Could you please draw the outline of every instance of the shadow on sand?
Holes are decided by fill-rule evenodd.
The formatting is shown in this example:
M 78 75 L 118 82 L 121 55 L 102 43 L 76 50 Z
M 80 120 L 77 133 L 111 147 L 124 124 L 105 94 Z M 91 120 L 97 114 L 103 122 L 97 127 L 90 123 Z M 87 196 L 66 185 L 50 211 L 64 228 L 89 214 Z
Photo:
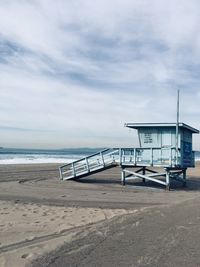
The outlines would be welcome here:
M 78 183 L 99 185 L 108 186 L 122 186 L 119 177 L 111 178 L 97 177 L 85 177 L 74 181 Z M 190 177 L 187 179 L 187 183 L 185 187 L 183 187 L 182 183 L 178 181 L 172 180 L 171 182 L 171 186 L 170 190 L 173 191 L 200 191 L 200 178 L 194 177 Z M 149 181 L 143 182 L 139 179 L 135 179 L 132 181 L 127 181 L 125 186 L 122 187 L 125 187 L 137 189 L 150 190 L 164 190 L 165 192 L 165 188 L 163 185 Z

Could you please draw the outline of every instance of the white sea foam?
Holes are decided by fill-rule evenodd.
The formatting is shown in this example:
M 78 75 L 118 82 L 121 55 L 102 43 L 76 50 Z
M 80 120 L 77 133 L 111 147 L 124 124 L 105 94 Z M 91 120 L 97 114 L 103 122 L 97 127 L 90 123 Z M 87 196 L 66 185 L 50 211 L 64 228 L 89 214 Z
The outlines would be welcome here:
M 72 149 L 54 150 L 48 149 L 50 150 L 38 149 L 21 149 L 5 148 L 1 148 L 0 151 L 0 164 L 30 164 L 51 163 L 56 163 L 65 164 L 70 163 L 86 156 L 87 155 L 92 154 L 97 151 L 94 149 L 82 148 Z
M 15 164 L 43 164 L 54 163 L 67 164 L 79 159 L 74 159 L 56 158 L 23 158 L 13 158 L 11 159 L 0 159 L 0 165 Z M 200 158 L 196 158 L 195 161 L 200 161 Z
M 0 164 L 4 164 L 2 165 L 9 164 L 34 164 L 57 163 L 65 164 L 70 163 L 76 160 L 76 159 L 57 158 L 56 158 L 45 157 L 43 158 L 16 158 L 0 159 Z

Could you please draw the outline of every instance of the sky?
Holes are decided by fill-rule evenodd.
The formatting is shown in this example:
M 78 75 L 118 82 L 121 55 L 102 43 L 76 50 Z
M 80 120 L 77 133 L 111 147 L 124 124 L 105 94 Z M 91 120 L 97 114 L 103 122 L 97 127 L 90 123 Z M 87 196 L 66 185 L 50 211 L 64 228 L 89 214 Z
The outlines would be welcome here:
M 124 127 L 125 122 L 176 122 L 176 91 L 180 88 L 180 120 L 196 128 L 200 127 L 200 1 L 196 0 L 89 0 L 59 0 L 55 1 L 39 0 L 0 0 L 0 146 L 7 147 L 42 148 L 93 147 L 129 147 L 137 144 L 137 136 L 134 130 L 130 130 Z M 194 139 L 194 149 L 200 150 L 200 136 L 196 135 Z

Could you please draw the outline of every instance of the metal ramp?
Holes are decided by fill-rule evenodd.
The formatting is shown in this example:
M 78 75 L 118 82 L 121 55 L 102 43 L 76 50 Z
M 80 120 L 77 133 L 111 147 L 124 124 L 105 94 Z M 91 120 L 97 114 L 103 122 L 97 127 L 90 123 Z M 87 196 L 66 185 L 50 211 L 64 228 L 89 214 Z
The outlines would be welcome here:
M 119 164 L 119 149 L 106 149 L 101 151 L 81 159 L 65 165 L 62 165 L 59 169 L 60 175 L 60 179 L 65 180 L 73 179 L 77 179 L 97 172 L 105 170 L 105 169 L 113 167 Z

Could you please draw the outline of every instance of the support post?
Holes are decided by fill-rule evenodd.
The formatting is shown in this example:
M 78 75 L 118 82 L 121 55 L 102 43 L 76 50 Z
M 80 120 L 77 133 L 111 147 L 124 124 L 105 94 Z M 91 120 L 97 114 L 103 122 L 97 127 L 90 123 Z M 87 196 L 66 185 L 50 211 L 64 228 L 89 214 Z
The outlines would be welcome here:
M 167 169 L 166 172 L 166 190 L 170 190 L 170 170 Z
M 186 173 L 187 169 L 183 169 L 183 187 L 186 187 Z
M 142 174 L 145 175 L 146 171 L 146 167 L 143 167 L 142 170 Z M 147 182 L 146 181 L 144 177 L 142 180 L 143 180 L 143 183 Z
M 124 185 L 125 185 L 125 172 L 123 167 L 121 167 L 121 184 Z
M 59 167 L 60 180 L 63 180 L 62 170 L 63 169 Z
M 170 148 L 170 154 L 169 163 L 172 168 L 172 148 Z
M 136 165 L 136 155 L 137 157 L 136 153 L 136 151 L 137 153 L 136 148 L 134 148 L 134 165 Z
M 153 148 L 151 148 L 151 166 L 153 166 Z
M 121 166 L 122 162 L 122 149 L 120 147 L 119 152 L 120 164 Z

